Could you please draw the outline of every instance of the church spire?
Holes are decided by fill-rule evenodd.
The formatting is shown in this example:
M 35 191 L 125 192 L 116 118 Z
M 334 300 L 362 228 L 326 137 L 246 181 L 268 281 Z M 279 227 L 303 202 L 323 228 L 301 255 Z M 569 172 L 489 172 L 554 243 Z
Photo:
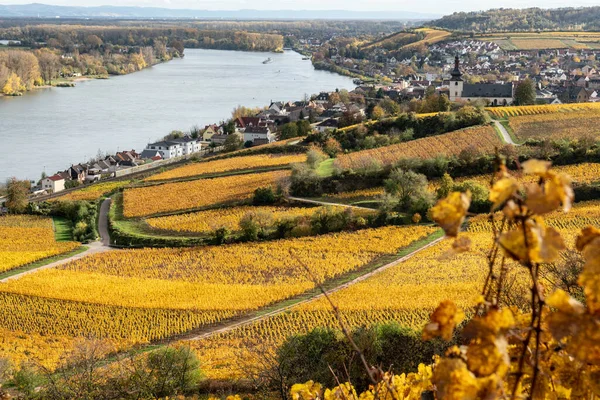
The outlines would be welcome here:
M 458 55 L 456 55 L 455 58 L 455 64 L 454 69 L 451 73 L 452 78 L 450 79 L 453 81 L 458 81 L 462 80 L 462 74 L 459 67 L 460 60 Z

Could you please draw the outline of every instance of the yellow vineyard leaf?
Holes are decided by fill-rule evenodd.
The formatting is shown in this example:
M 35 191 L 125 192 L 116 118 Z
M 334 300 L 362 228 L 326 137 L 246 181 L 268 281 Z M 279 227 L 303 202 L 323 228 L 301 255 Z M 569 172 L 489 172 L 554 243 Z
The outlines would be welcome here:
M 431 214 L 434 221 L 443 228 L 447 236 L 456 237 L 460 228 L 463 223 L 471 202 L 471 194 L 469 190 L 465 193 L 457 192 L 450 193 L 445 199 L 441 199 L 435 206 L 431 208 Z
M 445 340 L 448 341 L 452 339 L 453 332 L 456 326 L 461 323 L 464 318 L 464 314 L 451 300 L 446 300 L 441 303 L 432 314 L 430 318 L 430 323 L 426 325 L 423 331 L 423 337 L 425 341 L 435 337 L 441 337 Z

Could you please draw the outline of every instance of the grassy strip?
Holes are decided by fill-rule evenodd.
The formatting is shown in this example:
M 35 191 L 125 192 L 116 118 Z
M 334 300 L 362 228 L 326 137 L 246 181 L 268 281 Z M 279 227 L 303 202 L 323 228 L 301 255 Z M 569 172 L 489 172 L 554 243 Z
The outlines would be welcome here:
M 322 177 L 329 177 L 333 175 L 334 169 L 334 158 L 330 158 L 326 160 L 320 163 L 320 164 L 316 171 L 317 174 Z
M 0 273 L 0 279 L 4 279 L 25 272 L 59 261 L 69 258 L 87 251 L 90 248 L 86 246 L 82 246 L 70 252 L 43 259 L 26 265 L 21 267 Z
M 513 141 L 517 144 L 522 145 L 524 142 L 517 137 L 514 131 L 510 125 L 509 120 L 501 120 L 500 123 L 506 130 Z
M 55 239 L 57 242 L 68 241 L 72 241 L 73 239 L 72 231 L 73 227 L 71 221 L 63 217 L 53 216 L 53 222 L 55 235 Z

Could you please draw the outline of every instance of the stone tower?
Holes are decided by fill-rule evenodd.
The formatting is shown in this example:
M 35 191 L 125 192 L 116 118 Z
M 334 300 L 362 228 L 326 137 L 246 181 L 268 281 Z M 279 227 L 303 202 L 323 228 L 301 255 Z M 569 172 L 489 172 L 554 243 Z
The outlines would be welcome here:
M 459 58 L 457 54 L 455 57 L 455 66 L 451 73 L 450 85 L 449 90 L 449 98 L 451 101 L 455 101 L 461 98 L 463 90 L 463 85 L 462 74 L 459 68 Z

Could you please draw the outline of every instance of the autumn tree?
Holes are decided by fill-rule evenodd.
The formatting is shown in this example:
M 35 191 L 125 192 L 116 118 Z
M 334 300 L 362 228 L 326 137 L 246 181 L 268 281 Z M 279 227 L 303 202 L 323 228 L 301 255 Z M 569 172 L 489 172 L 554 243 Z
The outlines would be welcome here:
M 535 103 L 536 94 L 534 84 L 530 78 L 526 78 L 517 85 L 515 92 L 515 103 L 519 105 L 531 105 Z
M 38 60 L 41 76 L 44 82 L 51 84 L 53 79 L 57 78 L 59 74 L 61 65 L 60 62 L 60 58 L 56 54 L 46 48 L 41 50 L 37 50 L 35 54 Z
M 7 182 L 6 187 L 6 199 L 5 206 L 13 213 L 22 213 L 26 210 L 28 203 L 28 197 L 30 185 L 29 181 L 20 181 L 13 177 Z

